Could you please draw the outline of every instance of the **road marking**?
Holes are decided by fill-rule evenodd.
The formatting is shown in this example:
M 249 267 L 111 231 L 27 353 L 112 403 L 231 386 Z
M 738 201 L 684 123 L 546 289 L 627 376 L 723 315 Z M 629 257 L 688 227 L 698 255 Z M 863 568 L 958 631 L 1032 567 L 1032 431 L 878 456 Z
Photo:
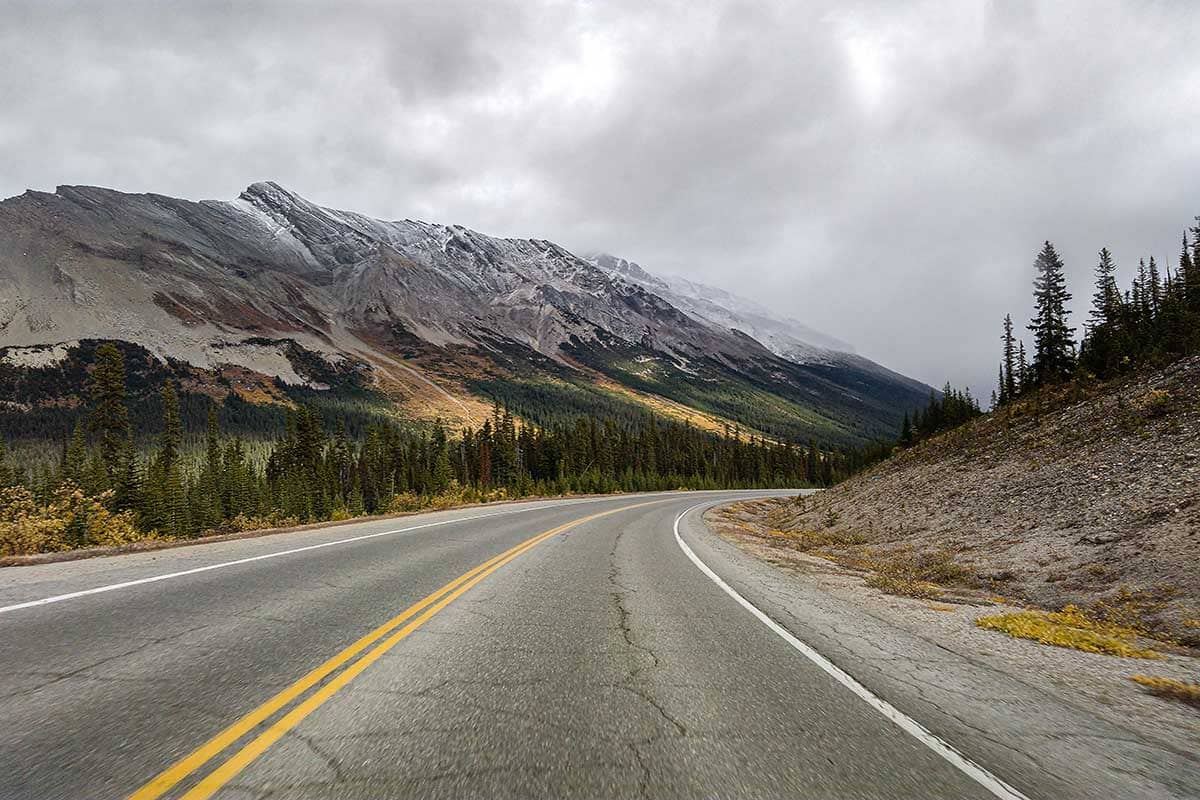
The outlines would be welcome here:
M 493 517 L 529 512 L 573 505 L 620 499 L 618 496 L 593 499 L 552 503 L 530 508 L 525 508 L 468 516 L 368 534 L 279 551 L 180 571 L 131 580 L 0 607 L 0 614 L 28 608 L 47 605 L 73 599 L 177 578 L 219 569 L 340 545 L 428 528 Z
M 1005 800 L 1029 800 L 1026 796 L 965 756 L 916 721 L 873 693 L 850 675 L 776 622 L 725 582 L 682 540 L 678 525 L 686 514 L 709 503 L 700 503 L 686 509 L 675 518 L 673 529 L 675 540 L 688 558 L 721 589 L 799 652 L 889 720 L 932 750 L 952 765 L 974 780 L 996 797 Z
M 165 770 L 131 795 L 128 800 L 156 800 L 217 755 L 374 643 L 388 634 L 393 634 L 341 672 L 230 757 L 183 796 L 182 800 L 201 800 L 209 798 L 293 727 L 314 711 L 365 669 L 457 598 L 495 571 L 543 541 L 569 529 L 610 514 L 668 501 L 668 498 L 624 506 L 583 517 L 536 535 L 507 550 L 448 583 L 359 640 L 219 733 L 194 751 Z M 399 631 L 391 632 L 410 619 Z

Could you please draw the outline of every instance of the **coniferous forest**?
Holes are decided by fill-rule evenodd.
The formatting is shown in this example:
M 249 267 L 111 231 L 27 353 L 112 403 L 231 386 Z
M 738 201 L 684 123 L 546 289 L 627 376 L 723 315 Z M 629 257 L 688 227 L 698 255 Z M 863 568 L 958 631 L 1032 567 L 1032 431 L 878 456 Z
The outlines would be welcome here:
M 1200 216 L 1195 224 L 1184 231 L 1177 266 L 1161 268 L 1153 257 L 1140 259 L 1129 288 L 1122 291 L 1117 280 L 1118 265 L 1107 247 L 1098 251 L 1090 308 L 1081 339 L 1077 343 L 1068 305 L 1073 297 L 1067 284 L 1064 263 L 1052 243 L 1046 240 L 1034 261 L 1034 313 L 1027 327 L 1032 339 L 1028 351 L 1010 314 L 1002 322 L 1002 347 L 996 387 L 991 396 L 991 408 L 999 408 L 1042 389 L 1081 379 L 1110 379 L 1142 369 L 1162 366 L 1180 357 L 1200 352 Z M 897 445 L 905 448 L 962 424 L 985 413 L 969 389 L 960 391 L 947 384 L 939 396 L 931 396 L 927 406 L 905 415 Z
M 202 442 L 188 446 L 176 386 L 169 380 L 161 391 L 161 431 L 150 449 L 135 447 L 122 351 L 112 344 L 98 346 L 88 385 L 89 409 L 63 447 L 60 468 L 27 475 L 0 451 L 0 556 L 126 542 L 148 537 L 189 538 L 211 532 L 233 531 L 532 496 L 661 490 L 829 485 L 877 456 L 857 451 L 823 451 L 813 442 L 802 445 L 774 442 L 733 429 L 717 434 L 649 415 L 641 419 L 581 417 L 545 426 L 526 424 L 498 405 L 481 427 L 451 431 L 438 422 L 423 430 L 376 422 L 352 439 L 343 421 L 330 430 L 318 409 L 300 404 L 288 412 L 283 433 L 272 441 L 249 443 L 220 431 L 217 403 L 210 404 Z
M 1068 303 L 1073 297 L 1067 285 L 1063 261 L 1050 241 L 1046 241 L 1035 259 L 1034 315 L 1028 326 L 1033 345 L 1027 354 L 1025 342 L 1016 335 L 1011 315 L 1003 321 L 1002 354 L 993 406 L 1000 407 L 1040 388 L 1079 378 L 1109 379 L 1144 368 L 1162 366 L 1180 357 L 1200 352 L 1200 216 L 1195 225 L 1185 230 L 1176 267 L 1160 267 L 1154 258 L 1140 259 L 1130 286 L 1122 292 L 1117 279 L 1118 266 L 1108 248 L 1102 248 L 1097 255 L 1090 308 L 1078 345 L 1075 338 L 1077 328 L 1071 324 Z

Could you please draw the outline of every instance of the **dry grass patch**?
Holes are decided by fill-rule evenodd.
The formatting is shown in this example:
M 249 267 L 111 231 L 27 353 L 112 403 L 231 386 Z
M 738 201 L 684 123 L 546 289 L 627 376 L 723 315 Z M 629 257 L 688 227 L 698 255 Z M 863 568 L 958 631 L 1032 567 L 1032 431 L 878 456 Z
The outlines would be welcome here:
M 911 597 L 919 599 L 934 599 L 942 597 L 942 588 L 934 583 L 890 573 L 878 572 L 868 577 L 865 581 L 866 585 L 888 594 Z
M 1200 708 L 1200 684 L 1190 683 L 1170 678 L 1157 677 L 1141 675 L 1135 675 L 1130 678 L 1143 687 L 1150 693 L 1156 696 L 1179 701 L 1195 706 Z
M 1074 606 L 1068 605 L 1060 612 L 1028 610 L 983 617 L 976 620 L 976 625 L 985 629 L 1000 631 L 1016 638 L 1024 638 L 1046 644 L 1088 652 L 1126 657 L 1150 659 L 1164 658 L 1160 652 L 1137 645 L 1140 631 L 1097 620 Z
M 880 556 L 865 556 L 861 562 L 875 572 L 864 581 L 868 585 L 886 593 L 923 599 L 936 599 L 943 595 L 943 585 L 967 583 L 973 576 L 973 572 L 968 568 L 956 562 L 952 554 L 943 550 L 915 552 L 907 549 Z

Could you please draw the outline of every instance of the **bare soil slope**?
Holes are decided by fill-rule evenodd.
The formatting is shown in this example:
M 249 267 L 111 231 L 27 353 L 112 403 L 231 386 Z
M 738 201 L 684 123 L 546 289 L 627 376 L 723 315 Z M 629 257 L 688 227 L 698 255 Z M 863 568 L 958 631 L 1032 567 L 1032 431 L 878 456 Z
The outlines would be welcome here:
M 1105 385 L 1073 385 L 1019 403 L 901 453 L 868 472 L 810 499 L 767 501 L 726 513 L 779 546 L 805 550 L 869 569 L 900 564 L 922 579 L 1049 608 L 1075 604 L 1121 621 L 1133 622 L 1181 644 L 1200 647 L 1200 358 L 1190 358 L 1161 371 Z

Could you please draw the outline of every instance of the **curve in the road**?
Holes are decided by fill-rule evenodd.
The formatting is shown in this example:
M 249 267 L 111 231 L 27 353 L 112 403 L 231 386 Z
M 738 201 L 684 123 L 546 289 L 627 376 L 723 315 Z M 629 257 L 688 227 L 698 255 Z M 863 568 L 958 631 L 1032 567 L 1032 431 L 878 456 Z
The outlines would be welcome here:
M 1029 800 L 1026 796 L 985 769 L 964 756 L 952 746 L 932 733 L 918 722 L 872 692 L 849 674 L 834 664 L 809 645 L 798 638 L 730 586 L 696 555 L 680 535 L 679 523 L 688 513 L 713 503 L 706 502 L 697 504 L 681 512 L 674 520 L 673 531 L 675 541 L 692 563 L 717 586 L 768 628 L 806 658 L 881 714 L 1001 800 Z

